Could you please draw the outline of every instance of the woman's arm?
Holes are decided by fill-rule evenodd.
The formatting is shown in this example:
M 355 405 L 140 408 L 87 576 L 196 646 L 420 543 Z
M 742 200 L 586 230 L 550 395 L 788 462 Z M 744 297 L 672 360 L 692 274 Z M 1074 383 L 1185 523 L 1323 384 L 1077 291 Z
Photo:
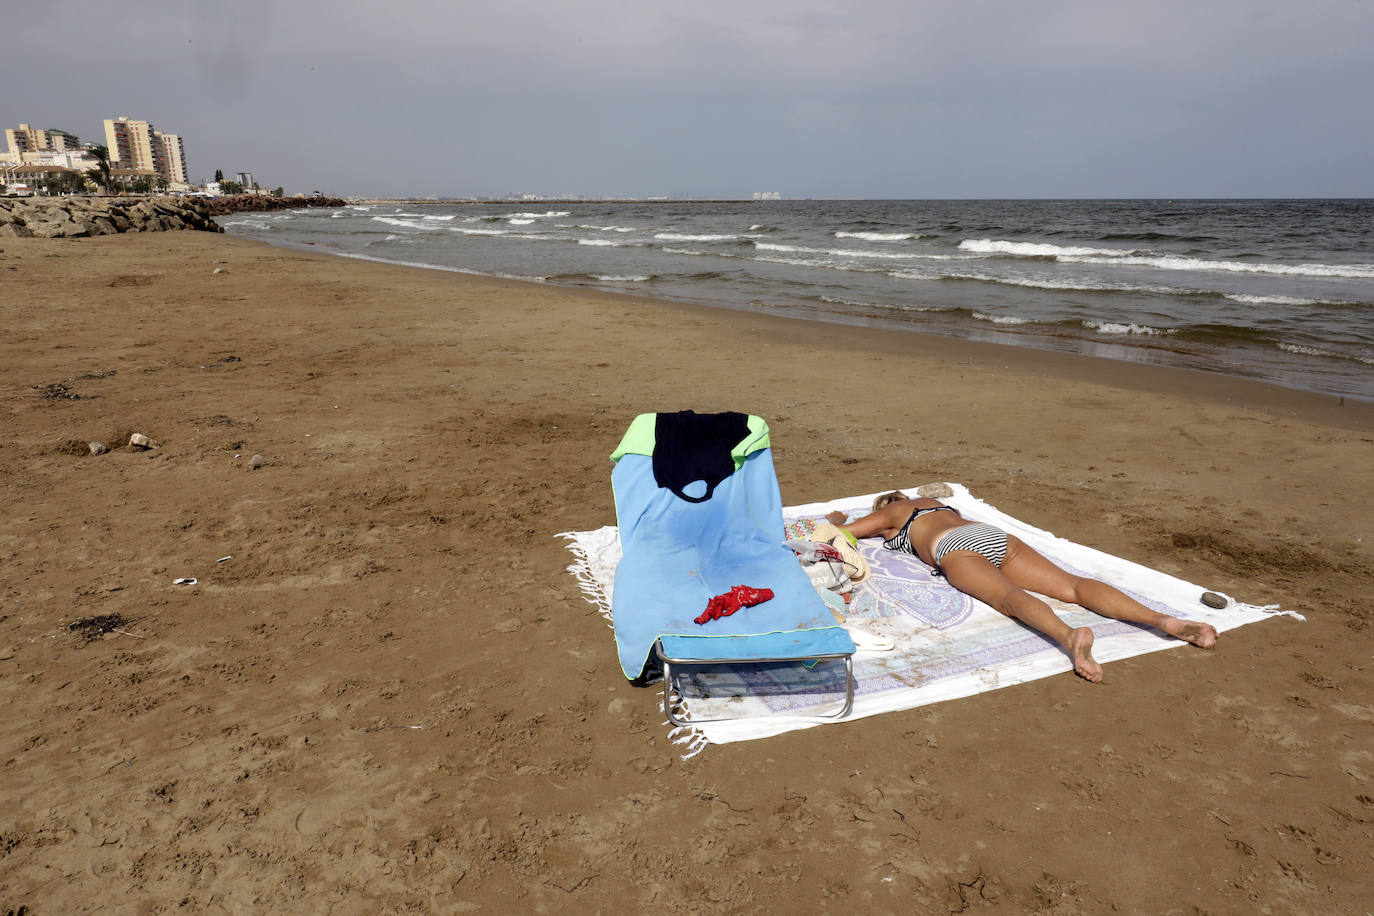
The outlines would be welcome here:
M 847 521 L 844 513 L 837 511 L 832 512 L 827 515 L 827 520 L 834 524 L 847 530 L 857 538 L 866 538 L 879 536 L 893 526 L 888 518 L 887 506 L 884 508 L 853 521 Z

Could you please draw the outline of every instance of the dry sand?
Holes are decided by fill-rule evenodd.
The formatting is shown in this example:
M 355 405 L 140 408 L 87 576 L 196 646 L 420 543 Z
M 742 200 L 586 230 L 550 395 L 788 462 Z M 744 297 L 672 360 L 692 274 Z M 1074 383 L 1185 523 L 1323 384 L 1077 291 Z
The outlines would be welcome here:
M 191 232 L 77 240 L 4 240 L 0 263 L 0 595 L 0 912 L 506 912 L 959 912 L 1362 913 L 1374 905 L 1374 645 L 1370 593 L 1374 554 L 1374 407 L 1201 374 L 697 308 L 339 259 Z M 635 690 L 619 675 L 609 630 L 564 570 L 572 559 L 554 533 L 614 523 L 607 456 L 637 412 L 686 409 L 752 411 L 770 420 L 784 504 L 797 504 L 928 480 L 954 480 L 1025 521 L 1248 600 L 1304 612 L 1225 633 L 1215 653 L 1184 648 L 1108 665 L 1101 687 L 1064 675 L 955 702 L 708 750 L 687 761 L 667 739 L 656 690 Z M 161 445 L 90 456 L 88 441 L 119 445 L 137 430 Z M 69 625 L 110 614 L 118 628 L 89 640 Z

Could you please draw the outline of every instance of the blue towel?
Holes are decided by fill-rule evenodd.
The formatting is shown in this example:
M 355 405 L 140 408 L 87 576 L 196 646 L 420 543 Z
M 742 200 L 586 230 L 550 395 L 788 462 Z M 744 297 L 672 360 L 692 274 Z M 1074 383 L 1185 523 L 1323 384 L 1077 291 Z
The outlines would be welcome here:
M 710 499 L 701 503 L 686 502 L 656 484 L 650 456 L 627 454 L 620 458 L 612 475 L 622 553 L 612 589 L 613 624 L 620 662 L 627 679 L 639 676 L 656 640 L 661 636 L 734 637 L 798 631 L 839 629 L 790 548 L 785 547 L 780 496 L 769 448 L 749 453 L 740 469 L 719 484 Z M 772 589 L 775 598 L 702 625 L 694 623 L 711 598 L 739 585 Z M 702 495 L 706 485 L 701 480 L 685 488 L 690 495 Z M 806 641 L 800 641 L 796 658 L 806 658 Z M 818 631 L 817 646 L 826 642 Z

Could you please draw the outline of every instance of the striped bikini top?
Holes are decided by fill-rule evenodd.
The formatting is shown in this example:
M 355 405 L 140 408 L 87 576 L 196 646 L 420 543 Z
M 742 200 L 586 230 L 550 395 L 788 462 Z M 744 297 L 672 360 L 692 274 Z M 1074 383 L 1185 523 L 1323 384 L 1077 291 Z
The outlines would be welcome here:
M 896 535 L 889 539 L 885 539 L 883 543 L 884 547 L 891 550 L 905 552 L 915 556 L 916 552 L 910 543 L 908 536 L 908 532 L 911 525 L 917 517 L 930 512 L 945 510 L 957 512 L 953 507 L 941 505 L 933 507 L 917 508 Z

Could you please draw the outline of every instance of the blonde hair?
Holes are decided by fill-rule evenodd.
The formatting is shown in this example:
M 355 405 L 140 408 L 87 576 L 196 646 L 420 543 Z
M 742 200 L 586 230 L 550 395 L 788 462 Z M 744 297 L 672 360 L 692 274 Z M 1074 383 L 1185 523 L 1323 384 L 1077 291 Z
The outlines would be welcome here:
M 900 491 L 893 491 L 888 493 L 878 496 L 873 503 L 873 511 L 875 512 L 879 510 L 893 502 L 909 499 L 906 495 Z

